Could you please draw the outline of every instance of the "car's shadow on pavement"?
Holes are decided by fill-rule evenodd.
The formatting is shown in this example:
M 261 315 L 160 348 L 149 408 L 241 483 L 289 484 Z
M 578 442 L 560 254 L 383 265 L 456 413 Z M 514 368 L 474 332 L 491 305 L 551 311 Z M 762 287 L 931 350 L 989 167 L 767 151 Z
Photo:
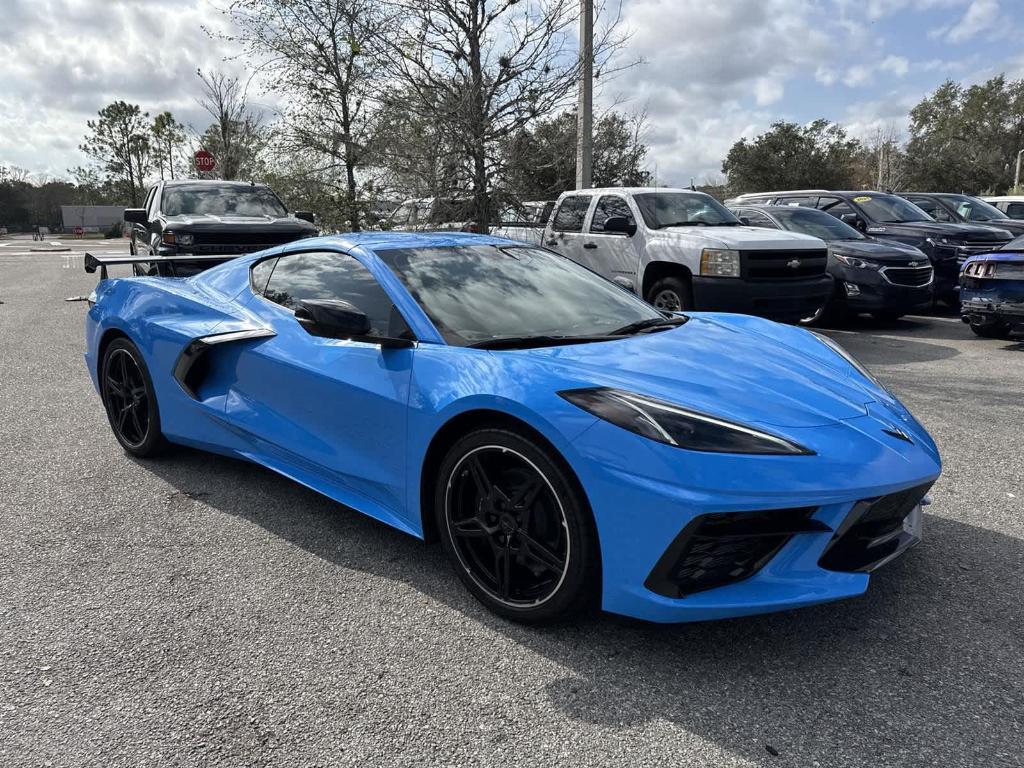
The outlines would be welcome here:
M 407 583 L 416 590 L 557 663 L 566 673 L 544 685 L 549 702 L 567 718 L 625 729 L 668 721 L 749 760 L 796 766 L 1020 765 L 1024 726 L 1024 590 L 1024 540 L 928 514 L 925 543 L 874 576 L 868 593 L 861 598 L 782 614 L 701 624 L 656 626 L 600 614 L 566 626 L 538 629 L 505 622 L 484 610 L 461 587 L 438 546 L 426 545 L 328 500 L 269 471 L 241 462 L 180 448 L 165 460 L 138 462 L 177 489 L 178 503 L 199 503 L 252 522 L 336 566 L 340 582 L 348 568 Z

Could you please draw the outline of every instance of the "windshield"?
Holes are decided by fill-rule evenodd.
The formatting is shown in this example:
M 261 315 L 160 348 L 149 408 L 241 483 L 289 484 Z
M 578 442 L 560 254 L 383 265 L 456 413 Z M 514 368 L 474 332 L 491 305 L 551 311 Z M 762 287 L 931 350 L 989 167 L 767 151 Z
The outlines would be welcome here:
M 741 223 L 731 212 L 715 199 L 702 193 L 670 192 L 634 194 L 634 199 L 647 226 L 652 229 L 657 229 L 670 226 L 737 226 Z
M 965 195 L 944 195 L 940 198 L 954 207 L 958 216 L 969 221 L 987 221 L 1007 219 L 1006 214 L 983 200 Z
M 826 241 L 867 239 L 860 232 L 830 214 L 814 209 L 798 207 L 790 207 L 773 209 L 772 213 L 785 229 L 796 232 L 811 235 Z
M 196 186 L 168 187 L 164 189 L 161 201 L 162 212 L 167 216 L 190 215 L 225 215 L 282 217 L 287 215 L 286 209 L 273 192 L 268 187 L 235 185 L 213 186 Z
M 382 261 L 393 270 L 450 345 L 464 346 L 489 340 L 514 337 L 604 335 L 638 321 L 665 319 L 657 310 L 612 283 L 565 258 L 537 247 L 462 246 L 383 250 L 377 252 Z
M 912 203 L 897 196 L 885 194 L 873 194 L 871 195 L 857 195 L 852 198 L 853 202 L 860 207 L 869 220 L 878 223 L 894 223 L 934 221 L 931 217 Z

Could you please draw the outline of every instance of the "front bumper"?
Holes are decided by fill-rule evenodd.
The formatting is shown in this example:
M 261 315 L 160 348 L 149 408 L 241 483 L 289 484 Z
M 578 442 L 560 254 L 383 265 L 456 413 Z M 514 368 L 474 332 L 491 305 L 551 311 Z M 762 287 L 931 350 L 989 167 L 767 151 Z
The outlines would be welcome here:
M 597 422 L 573 444 L 588 460 L 575 465 L 591 504 L 601 544 L 604 610 L 654 622 L 675 623 L 752 615 L 812 605 L 860 595 L 868 588 L 870 570 L 903 553 L 920 539 L 920 507 L 916 502 L 899 521 L 899 530 L 866 531 L 857 525 L 872 502 L 907 490 L 927 488 L 937 477 L 941 466 L 927 435 L 907 427 L 914 443 L 893 439 L 882 446 L 873 436 L 881 423 L 869 415 L 850 420 L 853 429 L 838 425 L 803 429 L 819 456 L 760 457 L 687 453 L 630 435 L 607 423 Z M 731 541 L 729 555 L 737 557 L 736 566 L 723 568 L 710 548 L 699 550 L 699 557 L 680 567 L 690 575 L 701 569 L 719 574 L 735 571 L 739 576 L 696 590 L 665 588 L 665 575 L 682 550 L 678 540 L 703 518 L 732 516 L 741 520 L 747 515 L 762 528 L 777 511 L 784 538 L 744 553 Z M 871 540 L 894 533 L 875 550 L 849 566 L 851 555 L 868 547 L 837 549 L 836 542 L 848 535 Z M 795 510 L 808 510 L 800 531 L 791 532 Z M 824 559 L 836 551 L 847 558 L 846 565 Z
M 930 305 L 933 299 L 934 277 L 926 285 L 914 286 L 895 283 L 878 271 L 841 266 L 829 269 L 836 282 L 836 301 L 853 312 L 907 312 Z
M 795 320 L 813 315 L 831 296 L 834 286 L 832 278 L 826 274 L 818 277 L 797 280 L 755 281 L 738 278 L 702 277 L 696 275 L 692 279 L 695 310 L 730 312 L 755 315 L 774 319 Z

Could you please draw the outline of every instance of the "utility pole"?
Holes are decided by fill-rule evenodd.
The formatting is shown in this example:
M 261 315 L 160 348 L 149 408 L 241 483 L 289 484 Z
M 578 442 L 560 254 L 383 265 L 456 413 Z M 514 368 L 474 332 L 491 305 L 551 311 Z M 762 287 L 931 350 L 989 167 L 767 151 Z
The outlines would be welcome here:
M 576 164 L 576 189 L 583 189 L 592 187 L 593 123 L 592 107 L 593 95 L 593 0 L 580 0 L 580 79 L 578 91 L 577 155 Z

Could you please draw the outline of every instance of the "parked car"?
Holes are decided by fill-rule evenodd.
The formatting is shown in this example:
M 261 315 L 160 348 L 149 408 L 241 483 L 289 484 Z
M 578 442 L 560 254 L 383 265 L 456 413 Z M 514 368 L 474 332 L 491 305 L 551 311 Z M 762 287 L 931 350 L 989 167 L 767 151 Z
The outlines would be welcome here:
M 965 262 L 961 278 L 962 310 L 962 320 L 970 325 L 972 331 L 981 337 L 1005 339 L 1015 330 L 1024 330 L 1024 235 L 1003 247 L 1000 251 L 973 256 Z
M 893 241 L 883 242 L 869 237 L 824 211 L 799 206 L 735 205 L 731 209 L 746 225 L 788 230 L 818 237 L 827 243 L 829 252 L 828 271 L 835 281 L 835 289 L 829 302 L 807 320 L 813 321 L 855 313 L 867 312 L 880 319 L 893 320 L 915 309 L 929 306 L 932 302 L 933 269 L 927 256 L 917 248 Z
M 929 257 L 935 272 L 934 296 L 954 306 L 958 304 L 960 266 L 969 256 L 1001 247 L 1013 238 L 1007 230 L 973 224 L 939 223 L 912 203 L 894 194 L 869 191 L 796 190 L 744 194 L 728 202 L 745 204 L 756 203 L 803 206 L 821 209 L 878 240 L 901 242 L 918 248 Z
M 934 440 L 904 406 L 836 342 L 806 330 L 744 315 L 664 313 L 589 271 L 542 248 L 484 235 L 368 232 L 289 244 L 273 253 L 245 255 L 185 280 L 101 279 L 86 319 L 86 364 L 117 441 L 131 456 L 153 457 L 170 441 L 253 461 L 414 537 L 439 540 L 458 578 L 489 610 L 525 623 L 555 620 L 598 604 L 608 611 L 657 622 L 706 620 L 789 609 L 863 594 L 873 571 L 919 542 L 925 495 L 941 472 Z M 90 269 L 142 257 L 86 257 Z
M 811 315 L 827 301 L 833 290 L 832 279 L 826 274 L 827 248 L 820 239 L 800 234 L 744 226 L 727 208 L 707 194 L 681 189 L 653 188 L 606 188 L 562 193 L 543 234 L 545 245 L 637 293 L 658 308 L 673 311 L 693 309 L 739 312 L 792 321 Z
M 318 234 L 311 212 L 299 212 L 289 215 L 287 208 L 268 186 L 253 183 L 213 180 L 170 180 L 158 182 L 148 191 L 144 208 L 126 208 L 123 219 L 131 225 L 130 251 L 134 255 L 151 256 L 153 261 L 136 263 L 136 272 L 188 275 L 217 262 L 204 257 L 223 255 L 226 260 L 241 254 L 258 251 Z M 162 262 L 162 257 L 199 256 L 203 259 L 190 262 L 179 259 Z
M 1024 195 L 1008 195 L 1004 196 L 986 196 L 981 199 L 989 203 L 1005 214 L 1011 219 L 1018 220 L 1024 220 Z
M 434 198 L 411 199 L 404 201 L 382 224 L 382 229 L 400 231 L 448 231 L 477 232 L 475 201 L 469 198 Z
M 555 201 L 530 201 L 507 207 L 501 212 L 499 225 L 491 228 L 490 234 L 498 237 L 502 237 L 538 245 L 542 242 L 546 224 L 555 205 Z
M 966 223 L 993 226 L 1008 231 L 1014 236 L 1024 235 L 1024 220 L 1013 220 L 996 207 L 977 197 L 962 194 L 948 193 L 923 193 L 909 192 L 899 194 L 923 210 L 938 222 Z

